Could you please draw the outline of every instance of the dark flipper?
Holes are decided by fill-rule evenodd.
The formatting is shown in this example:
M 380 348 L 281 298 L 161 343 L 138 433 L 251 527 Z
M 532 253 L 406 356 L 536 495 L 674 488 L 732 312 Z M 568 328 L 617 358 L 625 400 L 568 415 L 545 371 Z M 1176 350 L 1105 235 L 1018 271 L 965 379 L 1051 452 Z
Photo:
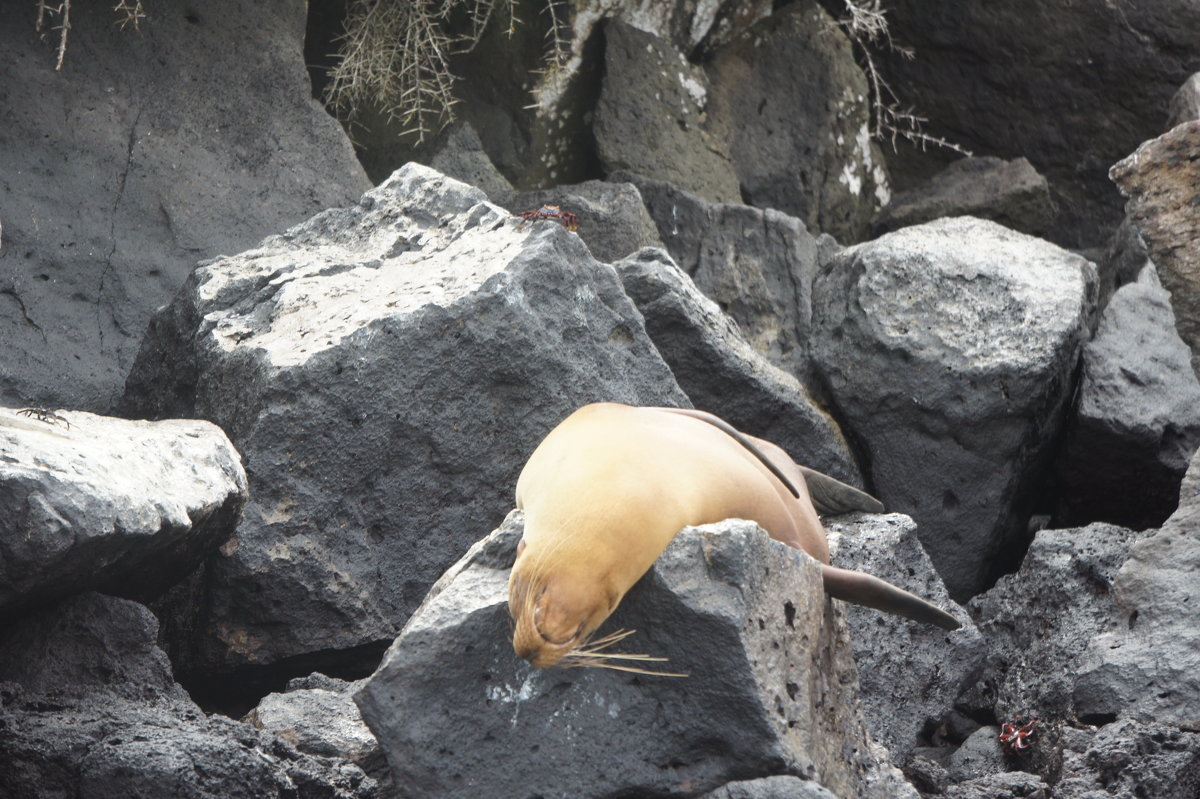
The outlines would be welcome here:
M 799 491 L 788 477 L 744 434 L 718 417 L 710 413 L 693 409 L 661 408 L 663 410 L 692 417 L 711 424 L 729 435 L 759 459 L 783 484 L 794 497 L 800 498 Z M 834 478 L 825 478 L 831 480 Z
M 822 564 L 824 590 L 831 596 L 852 603 L 869 607 L 949 630 L 960 629 L 961 623 L 948 613 L 929 602 L 911 593 L 866 573 L 844 569 Z
M 814 506 L 819 514 L 823 516 L 843 514 L 853 512 L 884 513 L 884 505 L 879 500 L 856 488 L 827 475 L 803 466 L 798 466 L 803 474 Z

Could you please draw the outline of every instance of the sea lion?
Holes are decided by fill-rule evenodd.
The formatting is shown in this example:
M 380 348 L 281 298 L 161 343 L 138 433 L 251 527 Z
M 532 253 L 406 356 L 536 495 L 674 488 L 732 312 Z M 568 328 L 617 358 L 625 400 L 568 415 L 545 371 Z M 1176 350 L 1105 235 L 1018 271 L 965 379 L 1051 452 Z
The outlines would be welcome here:
M 923 599 L 868 574 L 830 566 L 827 539 L 808 488 L 816 485 L 826 508 L 880 511 L 883 506 L 875 499 L 839 481 L 795 464 L 779 446 L 740 432 L 717 417 L 700 411 L 595 403 L 576 410 L 545 437 L 528 460 L 517 482 L 516 503 L 525 513 L 524 532 L 509 580 L 509 609 L 514 621 L 513 649 L 539 669 L 556 665 L 568 654 L 581 648 L 682 528 L 736 518 L 755 521 L 775 539 L 802 550 L 823 564 L 823 588 L 832 596 L 952 630 L 961 626 L 952 616 Z

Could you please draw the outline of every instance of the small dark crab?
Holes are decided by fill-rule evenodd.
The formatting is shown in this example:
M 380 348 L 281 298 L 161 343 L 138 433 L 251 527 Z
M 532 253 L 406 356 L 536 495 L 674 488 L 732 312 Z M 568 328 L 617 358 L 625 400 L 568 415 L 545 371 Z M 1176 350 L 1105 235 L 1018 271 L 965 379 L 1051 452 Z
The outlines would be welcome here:
M 1021 719 L 1017 718 L 1014 722 L 1006 722 L 1002 724 L 999 740 L 1003 748 L 1009 751 L 1022 756 L 1027 755 L 1032 745 L 1032 739 L 1036 734 L 1035 729 L 1037 721 L 1036 717 L 1031 717 L 1022 727 Z
M 533 221 L 550 220 L 558 222 L 569 231 L 579 230 L 578 218 L 575 214 L 562 210 L 560 206 L 554 205 L 544 205 L 536 210 L 520 212 L 514 215 L 521 217 L 521 221 L 516 228 L 520 229 L 528 222 Z
M 63 424 L 68 430 L 71 427 L 69 421 L 64 417 L 52 411 L 45 408 L 35 407 L 29 407 L 16 411 L 17 415 L 21 415 L 32 418 L 47 424 Z

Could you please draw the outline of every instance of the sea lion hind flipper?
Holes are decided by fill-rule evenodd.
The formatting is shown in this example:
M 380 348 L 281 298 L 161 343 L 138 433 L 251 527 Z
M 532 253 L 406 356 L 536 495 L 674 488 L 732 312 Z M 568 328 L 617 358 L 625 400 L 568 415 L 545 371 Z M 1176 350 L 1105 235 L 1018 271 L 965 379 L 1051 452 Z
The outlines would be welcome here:
M 841 481 L 805 466 L 798 466 L 804 477 L 813 504 L 820 516 L 839 515 L 852 512 L 883 513 L 885 509 L 882 502 L 863 491 Z
M 929 602 L 913 594 L 872 575 L 852 570 L 844 569 L 822 564 L 823 585 L 826 593 L 833 597 L 939 627 L 946 630 L 955 630 L 961 628 L 961 623 L 948 613 Z

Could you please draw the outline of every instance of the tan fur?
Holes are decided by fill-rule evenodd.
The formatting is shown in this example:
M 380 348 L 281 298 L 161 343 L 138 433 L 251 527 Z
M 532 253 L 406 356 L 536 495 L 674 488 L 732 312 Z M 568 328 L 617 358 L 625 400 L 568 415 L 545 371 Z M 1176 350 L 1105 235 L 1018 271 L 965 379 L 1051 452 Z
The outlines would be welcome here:
M 538 668 L 550 667 L 584 644 L 682 528 L 737 518 L 755 521 L 774 538 L 804 551 L 826 565 L 830 561 L 826 536 L 805 486 L 805 473 L 779 447 L 763 440 L 745 436 L 797 488 L 797 498 L 752 450 L 712 423 L 667 409 L 600 403 L 581 407 L 551 432 L 532 454 L 517 482 L 517 506 L 525 511 L 525 530 L 509 582 L 509 608 L 515 622 L 513 649 Z

